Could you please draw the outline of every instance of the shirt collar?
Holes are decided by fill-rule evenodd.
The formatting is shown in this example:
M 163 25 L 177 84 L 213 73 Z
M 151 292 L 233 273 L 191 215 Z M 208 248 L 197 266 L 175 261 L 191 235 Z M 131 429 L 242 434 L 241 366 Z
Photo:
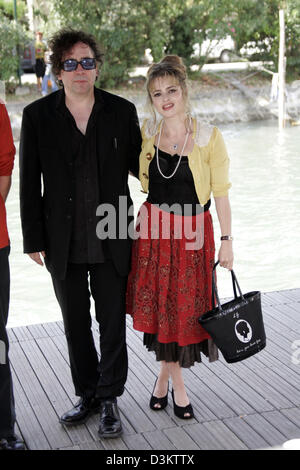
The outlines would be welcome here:
M 64 113 L 66 109 L 65 100 L 65 92 L 63 87 L 57 94 L 56 101 L 56 108 L 60 111 Z M 95 106 L 97 110 L 101 108 L 104 104 L 104 102 L 101 90 L 95 87 L 94 86 L 95 105 L 97 106 Z

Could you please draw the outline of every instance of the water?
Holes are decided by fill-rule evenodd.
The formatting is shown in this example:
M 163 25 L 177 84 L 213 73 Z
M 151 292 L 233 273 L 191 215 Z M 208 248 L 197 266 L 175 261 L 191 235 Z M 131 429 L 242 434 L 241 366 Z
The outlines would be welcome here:
M 263 122 L 243 123 L 227 126 L 222 129 L 231 159 L 231 174 L 232 188 L 230 192 L 230 198 L 232 207 L 235 263 L 234 269 L 243 290 L 253 290 L 270 291 L 300 287 L 300 270 L 299 263 L 300 237 L 299 233 L 300 223 L 300 127 L 288 127 L 282 131 L 278 130 L 277 121 L 261 121 Z
M 263 292 L 300 287 L 299 247 L 300 211 L 300 127 L 288 127 L 279 133 L 276 121 L 260 121 L 260 122 L 232 124 L 221 128 L 227 146 L 231 161 L 230 173 L 232 185 L 230 192 L 233 220 L 234 252 L 235 258 L 234 269 L 243 292 L 259 289 Z M 54 295 L 50 276 L 45 267 L 40 267 L 23 254 L 19 212 L 18 189 L 18 163 L 16 162 L 13 178 L 13 185 L 7 202 L 8 222 L 12 248 L 10 259 L 11 273 L 11 296 L 9 326 L 16 326 L 61 320 L 61 314 Z M 230 276 L 227 270 L 218 267 L 218 284 L 220 296 L 225 297 L 231 296 L 232 290 Z M 130 186 L 135 204 L 136 211 L 145 198 L 138 181 L 130 177 Z M 213 202 L 211 209 L 214 223 L 216 243 L 218 248 L 220 234 L 217 218 Z

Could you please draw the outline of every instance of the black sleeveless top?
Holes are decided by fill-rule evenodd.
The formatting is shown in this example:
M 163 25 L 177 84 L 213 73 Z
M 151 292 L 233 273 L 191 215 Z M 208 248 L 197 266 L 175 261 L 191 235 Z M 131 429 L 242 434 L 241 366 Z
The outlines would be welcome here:
M 187 215 L 194 215 L 208 210 L 211 204 L 209 199 L 203 208 L 199 202 L 194 183 L 193 176 L 188 164 L 188 156 L 183 156 L 175 175 L 171 178 L 167 179 L 161 176 L 157 166 L 156 153 L 156 145 L 155 148 L 155 154 L 149 166 L 149 192 L 147 202 L 157 205 L 165 204 L 169 206 L 177 204 L 180 212 L 174 207 L 169 210 L 163 206 L 163 210 L 174 213 L 179 213 Z M 159 160 L 159 164 L 161 171 L 165 176 L 169 176 L 174 170 L 180 157 L 179 154 L 171 155 L 161 150 L 158 151 Z

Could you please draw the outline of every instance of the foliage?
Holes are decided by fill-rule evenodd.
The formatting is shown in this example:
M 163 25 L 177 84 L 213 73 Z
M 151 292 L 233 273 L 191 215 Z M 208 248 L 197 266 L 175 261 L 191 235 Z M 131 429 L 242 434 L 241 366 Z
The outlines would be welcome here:
M 19 63 L 18 48 L 22 48 L 28 41 L 27 35 L 23 27 L 23 26 L 17 24 L 13 21 L 9 22 L 2 17 L 0 20 L 0 80 L 8 82 L 16 82 L 18 78 Z
M 220 0 L 217 2 L 213 2 L 206 0 L 194 0 L 189 2 L 181 2 L 181 10 L 178 15 L 174 15 L 170 20 L 171 26 L 171 34 L 167 48 L 168 53 L 178 54 L 183 57 L 188 65 L 197 61 L 191 57 L 194 51 L 193 45 L 197 43 L 200 44 L 207 39 L 221 39 L 231 33 L 228 13 L 232 4 L 232 0 Z M 202 57 L 199 62 L 203 64 L 207 59 L 207 57 Z
M 91 0 L 87 2 L 84 0 L 79 0 L 74 3 L 73 0 L 55 0 L 55 7 L 60 15 L 63 27 L 71 26 L 76 29 L 82 29 L 93 34 L 102 46 L 105 53 L 105 61 L 101 71 L 100 78 L 102 83 L 109 87 L 120 84 L 124 79 L 128 78 L 128 73 L 133 66 L 138 63 L 144 51 L 140 24 L 137 20 L 137 12 L 136 1 L 130 0 L 125 2 L 117 0 L 103 0 L 100 2 L 96 0 Z
M 222 39 L 229 33 L 235 41 L 237 53 L 243 45 L 248 50 L 250 41 L 258 51 L 257 56 L 252 55 L 252 59 L 260 59 L 273 60 L 277 69 L 279 34 L 278 10 L 280 6 L 285 6 L 288 66 L 294 66 L 299 62 L 300 16 L 300 0 L 270 0 L 266 1 L 250 0 L 219 0 L 215 2 L 208 0 L 98 0 L 54 0 L 53 6 L 60 19 L 62 26 L 69 26 L 86 30 L 94 34 L 103 47 L 106 55 L 101 75 L 101 83 L 109 87 L 117 85 L 128 78 L 128 73 L 141 62 L 145 49 L 150 48 L 154 61 L 159 61 L 165 52 L 179 54 L 189 66 L 196 59 L 192 57 L 194 43 L 200 44 L 207 39 Z
M 0 18 L 4 18 L 5 17 L 11 20 L 15 19 L 14 18 L 14 1 L 12 0 L 0 0 Z M 27 9 L 26 2 L 25 0 L 17 0 L 16 5 L 17 9 L 18 21 L 22 23 L 22 24 L 26 24 L 27 23 L 26 14 Z
M 300 64 L 299 46 L 300 34 L 300 0 L 271 0 L 260 2 L 253 0 L 235 0 L 232 4 L 232 21 L 235 31 L 235 37 L 237 51 L 251 42 L 255 46 L 261 51 L 252 57 L 252 59 L 265 60 L 273 60 L 276 70 L 277 68 L 279 45 L 279 8 L 284 8 L 285 14 L 287 65 L 289 68 L 294 68 L 296 64 Z

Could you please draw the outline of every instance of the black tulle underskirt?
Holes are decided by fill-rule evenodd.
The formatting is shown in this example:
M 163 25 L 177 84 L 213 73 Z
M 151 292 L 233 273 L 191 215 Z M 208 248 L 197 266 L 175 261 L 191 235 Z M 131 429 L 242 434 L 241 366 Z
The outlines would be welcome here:
M 202 342 L 185 346 L 179 346 L 177 342 L 167 343 L 159 343 L 155 334 L 144 333 L 144 337 L 143 342 L 147 349 L 155 353 L 157 361 L 175 362 L 179 362 L 179 365 L 184 368 L 188 368 L 192 366 L 197 362 L 202 362 L 201 353 L 203 353 L 208 359 L 210 363 L 218 359 L 218 349 L 211 339 L 202 341 Z

